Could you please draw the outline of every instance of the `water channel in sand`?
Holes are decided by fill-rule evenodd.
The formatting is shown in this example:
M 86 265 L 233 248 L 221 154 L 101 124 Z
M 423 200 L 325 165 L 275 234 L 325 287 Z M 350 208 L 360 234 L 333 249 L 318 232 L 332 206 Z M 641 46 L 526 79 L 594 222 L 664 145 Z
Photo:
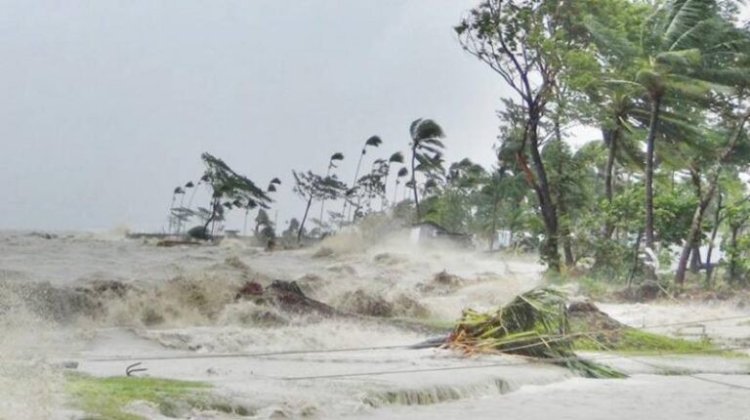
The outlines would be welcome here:
M 395 418 L 496 418 L 500 412 L 515 418 L 615 418 L 744 418 L 748 391 L 721 383 L 750 386 L 750 361 L 741 358 L 723 359 L 700 357 L 640 358 L 611 358 L 607 362 L 635 375 L 627 380 L 590 380 L 577 378 L 565 369 L 504 356 L 465 358 L 446 350 L 407 348 L 432 337 L 438 332 L 400 321 L 418 319 L 424 324 L 443 324 L 456 319 L 464 308 L 491 309 L 540 284 L 540 267 L 530 257 L 513 258 L 447 249 L 413 247 L 403 234 L 368 246 L 355 238 L 339 237 L 327 242 L 332 254 L 315 248 L 267 253 L 240 240 L 225 240 L 218 246 L 161 248 L 145 241 L 125 239 L 119 235 L 63 234 L 49 239 L 26 232 L 0 232 L 0 310 L 3 316 L 0 349 L 0 418 L 75 418 L 81 414 L 70 408 L 63 393 L 61 361 L 78 361 L 78 371 L 96 375 L 123 375 L 126 365 L 140 360 L 150 376 L 211 382 L 216 392 L 255 409 L 258 417 L 284 416 Z M 750 310 L 724 305 L 635 305 L 607 304 L 601 308 L 623 322 L 637 327 L 679 321 L 748 315 L 746 320 L 727 321 L 706 326 L 704 332 L 726 343 L 740 343 L 750 337 Z M 275 279 L 295 280 L 307 295 L 347 312 L 368 312 L 374 301 L 385 307 L 387 317 L 327 318 L 316 315 L 291 315 L 235 299 L 236 290 L 247 280 L 266 284 Z M 664 366 L 677 370 L 688 369 L 713 382 L 689 376 L 658 376 Z M 159 418 L 155 408 L 144 405 L 132 408 L 147 418 Z M 220 413 L 197 413 L 198 418 L 223 418 Z M 442 272 L 455 276 L 436 282 L 435 275 Z M 685 331 L 666 328 L 661 332 L 678 333 Z

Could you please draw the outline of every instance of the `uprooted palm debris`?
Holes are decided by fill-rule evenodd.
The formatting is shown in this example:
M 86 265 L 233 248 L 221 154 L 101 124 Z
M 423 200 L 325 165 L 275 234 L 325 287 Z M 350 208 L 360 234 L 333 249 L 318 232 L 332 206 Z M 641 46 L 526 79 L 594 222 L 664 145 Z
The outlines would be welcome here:
M 515 354 L 547 360 L 552 363 L 566 367 L 586 377 L 597 378 L 619 378 L 625 375 L 608 367 L 579 358 L 574 352 L 574 337 L 569 328 L 564 293 L 553 289 L 542 288 L 530 291 L 520 295 L 506 305 L 494 312 L 482 313 L 472 310 L 466 310 L 446 342 L 444 346 L 470 354 L 484 352 L 495 352 Z

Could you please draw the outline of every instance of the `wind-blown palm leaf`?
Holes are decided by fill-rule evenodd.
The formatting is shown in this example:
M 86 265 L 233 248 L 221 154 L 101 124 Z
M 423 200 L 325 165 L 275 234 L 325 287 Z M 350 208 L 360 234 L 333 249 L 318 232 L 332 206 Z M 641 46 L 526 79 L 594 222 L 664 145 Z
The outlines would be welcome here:
M 711 17 L 712 10 L 716 5 L 714 1 L 708 0 L 672 0 L 665 3 L 664 7 L 665 11 L 663 21 L 661 22 L 662 30 L 661 41 L 665 50 L 673 50 L 677 48 L 679 43 L 685 35 L 694 32 L 694 28 L 700 26 L 702 22 Z
M 365 146 L 378 147 L 381 143 L 382 145 L 382 139 L 378 136 L 376 135 L 369 137 L 365 144 Z
M 400 152 L 396 152 L 392 154 L 388 160 L 389 163 L 404 163 L 404 155 Z
M 410 129 L 412 139 L 417 141 L 432 140 L 439 138 L 445 137 L 443 130 L 436 122 L 430 119 L 424 119 L 420 118 L 412 122 Z
M 342 153 L 338 152 L 336 152 L 330 157 L 330 161 L 339 161 L 344 159 L 344 155 Z

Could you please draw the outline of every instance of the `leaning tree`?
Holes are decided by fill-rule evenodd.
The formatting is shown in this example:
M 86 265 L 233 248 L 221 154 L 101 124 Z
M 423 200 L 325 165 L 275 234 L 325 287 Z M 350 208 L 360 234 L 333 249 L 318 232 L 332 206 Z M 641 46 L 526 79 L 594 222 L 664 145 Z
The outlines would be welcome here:
M 437 170 L 442 170 L 442 153 L 444 146 L 440 139 L 445 137 L 443 129 L 433 120 L 420 118 L 412 122 L 410 128 L 411 144 L 411 179 L 409 184 L 413 191 L 417 218 L 417 222 L 421 216 L 419 197 L 416 177 L 417 171 L 423 174 L 430 180 Z
M 251 202 L 256 206 L 267 209 L 272 201 L 265 191 L 257 186 L 252 180 L 236 172 L 226 164 L 223 160 L 208 153 L 203 153 L 201 157 L 206 167 L 202 180 L 212 189 L 211 199 L 209 210 L 203 229 L 205 236 L 209 236 L 209 225 L 211 225 L 210 232 L 212 236 L 214 229 L 213 223 L 224 214 L 225 209 L 249 206 Z
M 346 185 L 342 182 L 334 175 L 323 177 L 312 172 L 313 171 L 302 172 L 292 171 L 295 182 L 293 190 L 297 195 L 306 200 L 306 207 L 297 235 L 297 240 L 300 241 L 306 220 L 311 206 L 314 200 L 334 200 L 339 198 L 346 190 Z

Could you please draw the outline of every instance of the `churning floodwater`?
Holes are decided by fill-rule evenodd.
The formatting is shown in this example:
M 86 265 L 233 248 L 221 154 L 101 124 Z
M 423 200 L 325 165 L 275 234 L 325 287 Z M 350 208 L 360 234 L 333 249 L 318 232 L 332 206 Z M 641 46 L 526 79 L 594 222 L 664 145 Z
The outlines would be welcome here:
M 0 344 L 0 418 L 81 418 L 65 395 L 63 371 L 76 361 L 76 371 L 103 376 L 122 376 L 127 366 L 138 361 L 149 376 L 210 382 L 217 393 L 252 408 L 256 417 L 365 418 L 496 418 L 502 413 L 505 418 L 571 418 L 618 418 L 612 407 L 642 418 L 661 418 L 666 411 L 674 418 L 743 418 L 747 391 L 689 377 L 657 376 L 656 363 L 669 363 L 672 368 L 703 368 L 729 382 L 750 387 L 750 364 L 744 359 L 722 362 L 685 358 L 641 362 L 614 358 L 610 362 L 636 375 L 626 380 L 588 380 L 575 377 L 566 369 L 508 356 L 465 357 L 447 350 L 411 347 L 440 335 L 464 308 L 491 309 L 540 284 L 540 266 L 530 257 L 511 258 L 434 246 L 415 246 L 405 233 L 372 243 L 352 235 L 329 238 L 323 245 L 304 249 L 268 252 L 241 239 L 226 239 L 216 246 L 157 247 L 154 241 L 127 239 L 122 234 L 36 234 L 28 232 L 0 233 L 0 306 L 2 337 Z M 250 281 L 266 286 L 275 280 L 294 281 L 306 296 L 331 306 L 347 316 L 291 312 L 237 297 L 238 290 Z M 615 317 L 633 325 L 690 317 L 748 314 L 747 309 L 658 305 L 610 305 L 603 307 Z M 750 327 L 735 323 L 709 332 L 735 340 L 750 336 Z M 132 409 L 146 418 L 159 418 L 158 411 L 145 404 Z M 226 418 L 221 413 L 191 413 L 197 418 Z M 669 402 L 687 398 L 689 404 Z

